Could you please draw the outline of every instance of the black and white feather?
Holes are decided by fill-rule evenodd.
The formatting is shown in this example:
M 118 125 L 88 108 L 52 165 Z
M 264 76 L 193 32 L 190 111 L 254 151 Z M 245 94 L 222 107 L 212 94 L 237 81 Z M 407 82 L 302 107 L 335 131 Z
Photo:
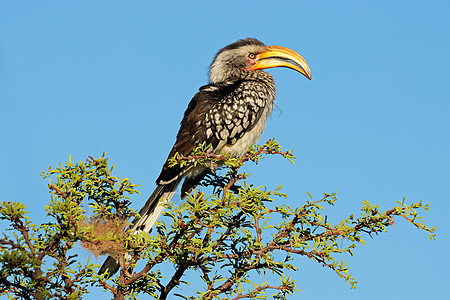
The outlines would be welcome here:
M 250 145 L 258 141 L 266 125 L 267 120 L 273 109 L 275 98 L 275 85 L 272 75 L 261 70 L 252 70 L 248 57 L 249 53 L 258 54 L 266 51 L 266 46 L 256 39 L 248 38 L 236 42 L 227 46 L 219 51 L 210 66 L 210 83 L 200 88 L 187 107 L 174 146 L 167 157 L 171 157 L 177 152 L 187 157 L 198 144 L 211 145 L 211 151 L 219 155 L 224 151 L 236 156 L 244 154 Z M 167 160 L 156 182 L 157 186 L 155 190 L 139 213 L 141 217 L 132 221 L 132 228 L 136 231 L 150 232 L 164 210 L 160 204 L 170 200 L 173 196 L 179 183 L 185 178 L 181 191 L 183 197 L 193 189 L 208 172 L 208 168 L 188 166 L 169 168 Z M 102 266 L 100 273 L 108 271 L 111 276 L 118 270 L 118 263 L 110 256 Z

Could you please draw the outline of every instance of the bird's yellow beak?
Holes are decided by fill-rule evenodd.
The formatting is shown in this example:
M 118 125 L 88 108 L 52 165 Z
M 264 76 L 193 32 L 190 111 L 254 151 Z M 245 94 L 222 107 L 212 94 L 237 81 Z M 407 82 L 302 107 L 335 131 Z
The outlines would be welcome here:
M 287 67 L 295 70 L 299 72 L 305 76 L 309 79 L 311 79 L 310 69 L 303 57 L 296 52 L 288 48 L 280 46 L 266 46 L 267 50 L 257 56 L 257 62 L 252 67 L 253 70 L 270 68 L 277 67 Z

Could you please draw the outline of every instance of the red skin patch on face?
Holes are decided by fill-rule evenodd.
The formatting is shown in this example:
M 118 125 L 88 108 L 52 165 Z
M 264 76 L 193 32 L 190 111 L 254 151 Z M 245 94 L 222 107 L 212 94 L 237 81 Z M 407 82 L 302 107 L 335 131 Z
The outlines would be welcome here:
M 248 70 L 252 70 L 252 65 L 253 67 L 254 63 L 255 65 L 258 59 L 258 56 L 257 56 L 254 58 L 253 59 L 249 57 L 249 54 L 247 54 L 246 57 L 249 63 L 250 67 L 247 67 L 243 69 L 250 71 Z

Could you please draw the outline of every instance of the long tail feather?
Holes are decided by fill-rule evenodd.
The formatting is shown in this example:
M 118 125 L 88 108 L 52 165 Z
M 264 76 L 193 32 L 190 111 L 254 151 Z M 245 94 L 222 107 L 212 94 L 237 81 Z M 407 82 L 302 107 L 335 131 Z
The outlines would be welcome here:
M 181 179 L 179 179 L 166 185 L 159 185 L 148 199 L 144 206 L 143 206 L 139 212 L 140 217 L 133 220 L 131 227 L 135 232 L 150 232 L 164 210 L 164 208 L 161 204 L 169 202 L 171 198 L 172 198 Z M 100 269 L 99 273 L 100 275 L 107 272 L 109 277 L 116 273 L 119 268 L 119 262 L 110 255 L 105 261 Z

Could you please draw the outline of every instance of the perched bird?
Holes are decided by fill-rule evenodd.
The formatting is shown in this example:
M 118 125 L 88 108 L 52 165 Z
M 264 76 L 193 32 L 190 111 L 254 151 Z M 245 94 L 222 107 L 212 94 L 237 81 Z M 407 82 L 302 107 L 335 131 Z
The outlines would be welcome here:
M 254 38 L 248 38 L 239 40 L 221 49 L 216 55 L 209 69 L 209 84 L 202 86 L 190 102 L 186 110 L 174 145 L 170 153 L 169 158 L 178 153 L 184 156 L 190 155 L 191 151 L 200 144 L 211 145 L 210 151 L 215 154 L 228 152 L 235 157 L 244 154 L 250 145 L 258 141 L 266 125 L 266 121 L 273 110 L 276 90 L 272 75 L 262 70 L 267 68 L 280 67 L 287 67 L 297 71 L 311 80 L 310 70 L 305 60 L 296 52 L 287 48 L 279 46 L 266 46 L 260 41 Z M 185 178 L 181 190 L 182 199 L 201 181 L 208 172 L 210 168 L 199 166 L 187 165 L 183 167 L 177 166 L 169 168 L 167 160 L 156 182 L 157 187 L 140 211 L 140 217 L 132 221 L 132 228 L 137 232 L 141 231 L 150 232 L 165 208 L 159 204 L 169 201 L 172 198 L 179 183 Z M 119 267 L 115 259 L 109 256 L 100 270 L 100 275 L 108 270 L 110 275 L 114 274 Z

